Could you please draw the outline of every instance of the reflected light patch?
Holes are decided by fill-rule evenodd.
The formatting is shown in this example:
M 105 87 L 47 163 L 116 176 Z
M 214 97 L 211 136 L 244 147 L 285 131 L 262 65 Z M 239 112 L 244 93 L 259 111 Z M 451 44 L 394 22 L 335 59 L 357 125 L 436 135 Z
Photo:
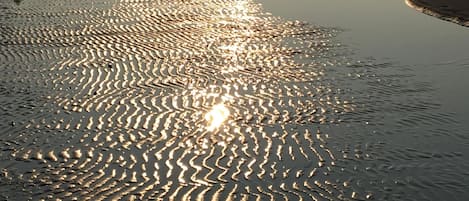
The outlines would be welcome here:
M 208 124 L 207 128 L 209 131 L 213 131 L 217 128 L 221 126 L 225 120 L 229 117 L 230 113 L 228 109 L 228 108 L 225 107 L 224 104 L 217 104 L 219 105 L 215 105 L 205 116 L 205 120 L 206 120 Z
M 243 70 L 246 68 L 242 66 L 232 66 L 230 67 L 225 68 L 227 69 L 222 69 L 221 72 L 224 73 L 231 73 Z
M 240 46 L 236 45 L 222 45 L 224 46 L 220 46 L 220 49 L 232 52 L 236 52 L 242 50 L 242 48 Z

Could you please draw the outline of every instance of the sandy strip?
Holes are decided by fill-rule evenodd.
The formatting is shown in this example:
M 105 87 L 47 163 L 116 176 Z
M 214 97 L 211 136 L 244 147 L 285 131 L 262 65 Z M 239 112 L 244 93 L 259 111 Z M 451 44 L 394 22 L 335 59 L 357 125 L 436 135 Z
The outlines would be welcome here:
M 441 19 L 449 21 L 465 26 L 469 26 L 469 1 L 465 0 L 406 0 L 407 5 L 419 11 L 429 15 L 437 17 Z

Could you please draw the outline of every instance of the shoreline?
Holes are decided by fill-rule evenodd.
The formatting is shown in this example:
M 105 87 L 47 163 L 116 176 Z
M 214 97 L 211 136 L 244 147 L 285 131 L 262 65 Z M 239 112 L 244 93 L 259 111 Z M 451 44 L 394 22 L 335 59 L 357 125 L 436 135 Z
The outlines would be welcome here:
M 410 7 L 425 14 L 447 21 L 455 23 L 464 26 L 469 27 L 469 2 L 462 0 L 405 0 L 406 4 Z

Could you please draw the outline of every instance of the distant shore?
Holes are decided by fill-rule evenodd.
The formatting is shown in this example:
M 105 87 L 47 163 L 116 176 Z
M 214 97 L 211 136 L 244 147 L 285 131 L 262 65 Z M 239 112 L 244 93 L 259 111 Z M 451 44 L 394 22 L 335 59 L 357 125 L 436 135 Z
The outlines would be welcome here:
M 429 15 L 437 17 L 441 19 L 449 21 L 465 26 L 469 26 L 469 1 L 465 0 L 406 0 L 406 3 L 411 7 L 419 11 Z

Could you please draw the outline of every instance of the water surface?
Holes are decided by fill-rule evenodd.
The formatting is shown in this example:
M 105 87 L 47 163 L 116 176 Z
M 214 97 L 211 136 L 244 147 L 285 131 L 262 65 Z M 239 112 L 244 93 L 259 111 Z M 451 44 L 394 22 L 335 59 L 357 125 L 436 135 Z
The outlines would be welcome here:
M 417 64 L 395 59 L 391 54 L 387 60 L 366 52 L 370 46 L 355 45 L 344 39 L 359 34 L 347 31 L 350 27 L 324 22 L 305 22 L 280 17 L 268 5 L 246 0 L 150 1 L 87 0 L 70 2 L 25 0 L 20 2 L 4 1 L 0 4 L 0 74 L 1 78 L 0 169 L 0 199 L 11 200 L 41 199 L 88 200 L 122 199 L 127 200 L 209 200 L 216 199 L 239 200 L 352 200 L 356 199 L 397 200 L 460 200 L 466 196 L 468 170 L 467 151 L 468 139 L 458 114 L 449 109 L 438 98 L 438 86 L 422 76 Z M 364 39 L 356 36 L 356 45 Z

